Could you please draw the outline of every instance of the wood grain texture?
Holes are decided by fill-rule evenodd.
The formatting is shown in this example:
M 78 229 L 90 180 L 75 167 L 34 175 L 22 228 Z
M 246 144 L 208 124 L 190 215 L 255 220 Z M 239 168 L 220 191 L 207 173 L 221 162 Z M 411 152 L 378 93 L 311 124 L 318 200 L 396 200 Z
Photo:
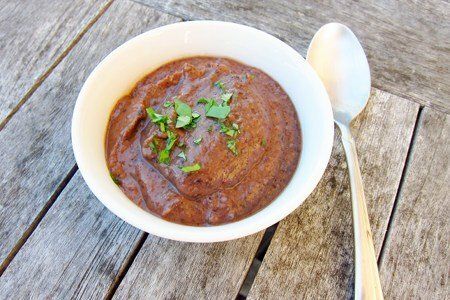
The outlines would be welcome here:
M 114 298 L 119 299 L 232 299 L 236 297 L 264 233 L 260 232 L 254 235 L 232 241 L 219 243 L 199 244 L 178 242 L 149 236 L 117 291 Z
M 71 118 L 77 95 L 89 73 L 104 56 L 128 39 L 149 29 L 180 20 L 174 17 L 159 13 L 147 7 L 131 2 L 116 1 L 71 51 L 21 109 L 0 133 L 0 159 L 2 163 L 0 170 L 0 238 L 1 242 L 0 255 L 0 262 L 4 261 L 8 254 L 46 204 L 51 200 L 56 188 L 75 164 L 71 146 L 70 133 Z
M 450 184 L 450 115 L 446 115 L 426 109 L 422 112 L 414 145 L 406 172 L 403 186 L 400 193 L 390 232 L 386 241 L 384 254 L 381 261 L 381 278 L 386 299 L 447 299 L 450 295 L 449 283 L 450 269 Z
M 0 5 L 0 116 L 0 124 L 5 118 L 31 89 L 35 84 L 71 45 L 73 41 L 95 17 L 108 4 L 108 0 L 97 1 L 93 0 L 59 1 L 48 0 L 28 1 L 21 1 L 1 0 Z
M 99 299 L 104 297 L 130 251 L 143 233 L 122 221 L 111 213 L 93 196 L 84 182 L 78 171 L 35 231 L 15 258 L 0 279 L 0 299 Z
M 441 0 L 413 1 L 406 0 L 358 1 L 341 0 L 335 1 L 295 1 L 273 0 L 268 1 L 246 0 L 223 1 L 219 0 L 137 0 L 152 6 L 187 19 L 209 19 L 231 21 L 256 27 L 281 38 L 305 56 L 308 45 L 315 32 L 323 25 L 330 22 L 340 22 L 349 26 L 361 41 L 368 57 L 374 86 L 381 89 L 407 98 L 448 113 L 450 112 L 450 44 L 450 22 L 444 21 L 450 19 L 450 3 Z
M 323 178 L 314 192 L 295 212 L 280 222 L 249 295 L 249 299 L 339 299 L 351 297 L 353 292 L 353 233 L 350 189 L 348 181 L 348 172 L 343 149 L 339 140 L 340 135 L 337 131 L 331 160 Z M 378 253 L 385 233 L 404 165 L 418 110 L 419 105 L 378 90 L 373 90 L 368 106 L 354 124 L 354 131 L 364 185 L 366 198 L 376 252 Z

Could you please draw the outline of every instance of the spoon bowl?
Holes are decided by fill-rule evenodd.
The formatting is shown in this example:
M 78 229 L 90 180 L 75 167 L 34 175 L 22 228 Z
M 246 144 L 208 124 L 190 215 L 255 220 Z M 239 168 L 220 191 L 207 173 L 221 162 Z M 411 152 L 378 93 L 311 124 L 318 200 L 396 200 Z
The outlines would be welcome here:
M 370 94 L 371 82 L 369 66 L 363 49 L 357 38 L 347 26 L 337 23 L 329 23 L 320 28 L 312 40 L 307 53 L 307 60 L 313 67 L 323 82 L 332 103 L 335 122 L 347 124 L 361 112 L 366 105 Z

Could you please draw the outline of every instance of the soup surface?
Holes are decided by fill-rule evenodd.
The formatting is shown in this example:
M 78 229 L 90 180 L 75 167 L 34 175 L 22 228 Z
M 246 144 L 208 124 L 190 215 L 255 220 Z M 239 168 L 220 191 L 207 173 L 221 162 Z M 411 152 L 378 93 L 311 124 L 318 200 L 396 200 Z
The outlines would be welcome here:
M 119 99 L 111 114 L 106 137 L 106 153 L 107 163 L 113 180 L 129 198 L 142 208 L 172 222 L 200 226 L 216 225 L 239 220 L 270 204 L 288 183 L 298 165 L 301 149 L 301 135 L 300 126 L 293 104 L 279 84 L 262 71 L 229 59 L 209 57 L 192 57 L 171 62 L 159 68 L 142 79 L 127 96 Z

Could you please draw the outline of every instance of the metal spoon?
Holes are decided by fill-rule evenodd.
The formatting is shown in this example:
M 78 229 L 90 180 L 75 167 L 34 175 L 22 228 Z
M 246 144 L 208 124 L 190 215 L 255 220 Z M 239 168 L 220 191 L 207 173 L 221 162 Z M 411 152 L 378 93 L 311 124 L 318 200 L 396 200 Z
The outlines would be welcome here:
M 335 122 L 340 129 L 342 142 L 345 150 L 350 176 L 354 230 L 355 274 L 355 299 L 383 299 L 369 221 L 360 170 L 357 158 L 355 143 L 350 130 L 351 121 L 359 114 L 366 105 L 369 97 L 371 84 L 369 66 L 364 51 L 357 38 L 349 28 L 339 23 L 330 23 L 320 28 L 313 38 L 309 47 L 307 55 L 307 60 L 315 70 L 321 79 L 329 95 L 333 110 Z

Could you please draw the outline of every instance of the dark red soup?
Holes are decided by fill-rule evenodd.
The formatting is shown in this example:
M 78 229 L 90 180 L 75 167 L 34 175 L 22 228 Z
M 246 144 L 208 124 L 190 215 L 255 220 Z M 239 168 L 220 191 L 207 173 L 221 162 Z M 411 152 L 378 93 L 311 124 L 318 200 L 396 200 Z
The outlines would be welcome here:
M 268 205 L 287 185 L 297 166 L 301 150 L 301 136 L 300 125 L 293 104 L 280 85 L 262 71 L 229 59 L 210 57 L 192 57 L 168 63 L 143 78 L 128 95 L 120 99 L 111 114 L 106 137 L 106 157 L 111 176 L 125 194 L 140 207 L 167 220 L 178 223 L 201 226 L 216 225 L 239 220 Z

